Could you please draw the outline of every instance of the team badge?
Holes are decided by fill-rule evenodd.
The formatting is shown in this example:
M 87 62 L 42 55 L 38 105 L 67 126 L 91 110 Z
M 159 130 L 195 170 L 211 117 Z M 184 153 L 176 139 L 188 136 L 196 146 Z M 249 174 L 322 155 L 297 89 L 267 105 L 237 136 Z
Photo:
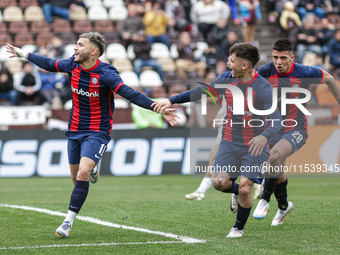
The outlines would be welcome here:
M 92 78 L 92 82 L 95 86 L 96 85 L 98 81 L 97 78 L 93 77 L 95 78 Z
M 299 88 L 301 86 L 299 84 L 295 84 L 294 83 L 293 88 Z

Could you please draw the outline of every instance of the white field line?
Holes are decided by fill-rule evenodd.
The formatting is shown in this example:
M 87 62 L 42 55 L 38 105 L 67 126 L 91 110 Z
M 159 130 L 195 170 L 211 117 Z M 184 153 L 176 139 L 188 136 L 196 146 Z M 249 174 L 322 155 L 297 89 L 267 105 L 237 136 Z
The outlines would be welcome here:
M 100 220 L 92 217 L 81 216 L 77 216 L 77 219 L 88 222 L 94 223 L 100 225 L 116 228 L 120 228 L 130 230 L 152 234 L 163 236 L 170 238 L 173 238 L 181 241 L 185 243 L 204 243 L 207 241 L 205 240 L 197 239 L 190 237 L 177 235 L 175 234 L 162 232 L 160 231 L 154 231 L 142 228 L 122 225 Z M 0 204 L 0 207 L 5 207 L 9 208 L 20 209 L 39 212 L 48 214 L 53 215 L 66 217 L 68 215 L 67 214 L 60 212 L 47 209 L 38 208 L 26 206 L 12 205 L 4 204 Z
M 127 245 L 132 245 L 151 244 L 167 244 L 184 243 L 181 241 L 148 241 L 146 242 L 137 242 L 117 243 L 102 243 L 94 244 L 96 243 L 88 244 L 74 244 L 54 245 L 50 245 L 32 246 L 12 247 L 4 248 L 6 247 L 1 248 L 0 246 L 0 250 L 11 250 L 30 249 L 47 248 L 51 248 L 70 247 L 78 247 L 97 246 L 108 246 Z

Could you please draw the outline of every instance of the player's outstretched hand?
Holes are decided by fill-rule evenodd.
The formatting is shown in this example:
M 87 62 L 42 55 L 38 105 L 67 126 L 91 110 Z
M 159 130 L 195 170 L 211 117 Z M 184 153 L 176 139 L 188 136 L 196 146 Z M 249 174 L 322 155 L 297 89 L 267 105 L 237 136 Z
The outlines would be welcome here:
M 162 113 L 162 117 L 163 115 L 164 119 L 168 121 L 171 126 L 175 126 L 179 124 L 179 120 L 180 118 L 177 114 L 173 113 L 177 110 L 175 109 L 167 108 L 169 109 L 165 109 Z
M 151 107 L 155 106 L 154 107 L 153 111 L 157 113 L 159 113 L 161 109 L 163 111 L 171 106 L 171 101 L 170 103 L 169 99 L 165 99 L 163 100 L 158 100 L 154 102 L 151 106 Z
M 28 53 L 28 52 L 21 49 L 12 45 L 7 43 L 6 48 L 7 52 L 11 54 L 9 57 L 10 58 L 19 57 L 26 58 Z
M 251 152 L 251 156 L 256 156 L 261 155 L 262 152 L 264 148 L 267 143 L 267 138 L 262 135 L 260 135 L 255 137 L 248 143 L 251 144 L 250 149 L 249 147 L 249 152 Z

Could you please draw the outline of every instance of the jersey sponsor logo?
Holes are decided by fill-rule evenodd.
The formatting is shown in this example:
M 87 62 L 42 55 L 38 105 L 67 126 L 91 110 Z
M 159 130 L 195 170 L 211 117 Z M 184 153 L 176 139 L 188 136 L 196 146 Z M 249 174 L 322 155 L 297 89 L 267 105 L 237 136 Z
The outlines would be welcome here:
M 99 93 L 97 91 L 90 93 L 86 91 L 85 91 L 81 88 L 80 90 L 75 88 L 72 85 L 71 88 L 73 93 L 78 93 L 76 94 L 88 97 L 99 97 Z

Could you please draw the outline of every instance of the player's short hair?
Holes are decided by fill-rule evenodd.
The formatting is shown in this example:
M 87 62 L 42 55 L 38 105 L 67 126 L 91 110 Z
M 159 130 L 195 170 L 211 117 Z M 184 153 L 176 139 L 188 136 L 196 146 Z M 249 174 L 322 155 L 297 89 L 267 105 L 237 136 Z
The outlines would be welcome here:
M 291 41 L 287 39 L 278 39 L 273 45 L 272 49 L 280 52 L 285 51 L 287 51 L 291 53 L 293 52 L 293 45 Z
M 79 36 L 79 38 L 87 38 L 91 42 L 97 46 L 99 50 L 99 56 L 102 56 L 104 52 L 105 48 L 105 40 L 103 36 L 100 33 L 96 32 L 87 32 L 89 33 L 84 33 Z
M 260 54 L 258 48 L 254 45 L 250 43 L 236 43 L 230 48 L 229 53 L 231 55 L 235 53 L 236 57 L 238 57 L 249 61 L 250 66 L 254 68 L 260 59 Z

